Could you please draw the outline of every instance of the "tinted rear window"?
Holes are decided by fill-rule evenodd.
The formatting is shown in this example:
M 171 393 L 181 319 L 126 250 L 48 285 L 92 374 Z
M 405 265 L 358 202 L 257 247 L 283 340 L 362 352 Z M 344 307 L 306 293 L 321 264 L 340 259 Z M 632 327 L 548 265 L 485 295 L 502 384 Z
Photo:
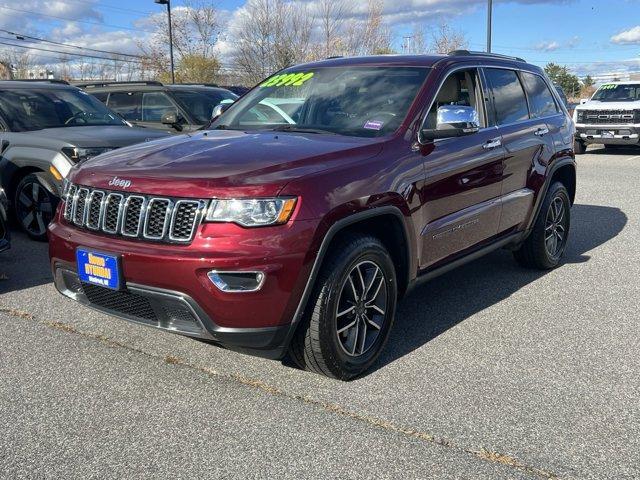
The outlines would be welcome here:
M 537 118 L 552 115 L 558 112 L 557 106 L 553 96 L 549 88 L 544 80 L 540 76 L 526 72 L 522 72 L 521 74 L 529 100 L 532 117 Z
M 502 125 L 516 122 L 528 119 L 529 115 L 527 103 L 523 88 L 515 71 L 509 70 L 489 68 L 485 70 L 486 77 L 489 83 L 492 88 L 496 113 L 496 120 L 498 125 Z

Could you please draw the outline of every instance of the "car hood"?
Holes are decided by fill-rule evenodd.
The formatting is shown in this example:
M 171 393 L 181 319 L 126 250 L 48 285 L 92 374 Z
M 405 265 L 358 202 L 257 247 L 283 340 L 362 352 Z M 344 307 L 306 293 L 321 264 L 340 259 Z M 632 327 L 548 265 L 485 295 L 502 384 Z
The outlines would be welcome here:
M 131 182 L 126 191 L 174 196 L 207 198 L 208 197 L 238 195 L 275 195 L 292 179 L 374 156 L 380 151 L 382 143 L 380 139 L 357 138 L 338 135 L 282 133 L 278 132 L 249 132 L 216 130 L 199 132 L 192 135 L 182 135 L 122 149 L 97 156 L 74 169 L 71 178 L 74 183 L 114 190 L 123 189 L 113 182 L 114 176 Z
M 66 146 L 71 146 L 83 148 L 92 147 L 107 147 L 118 148 L 155 139 L 170 136 L 167 132 L 143 128 L 123 126 L 93 126 L 71 127 L 51 128 L 28 132 L 26 133 L 33 138 L 35 136 L 55 142 L 59 142 L 61 147 Z
M 618 102 L 605 102 L 590 100 L 589 102 L 576 106 L 576 110 L 632 110 L 640 108 L 640 101 Z

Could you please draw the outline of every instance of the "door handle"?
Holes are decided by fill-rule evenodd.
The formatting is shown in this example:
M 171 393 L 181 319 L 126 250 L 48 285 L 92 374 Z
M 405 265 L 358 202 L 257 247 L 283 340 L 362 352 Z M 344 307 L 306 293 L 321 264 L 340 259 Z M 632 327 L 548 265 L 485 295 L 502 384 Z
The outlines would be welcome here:
M 533 133 L 537 136 L 541 137 L 549 133 L 549 129 L 546 127 L 543 127 L 539 128 Z
M 483 149 L 488 150 L 494 149 L 501 146 L 502 145 L 501 140 L 502 139 L 498 137 L 490 140 L 483 144 Z

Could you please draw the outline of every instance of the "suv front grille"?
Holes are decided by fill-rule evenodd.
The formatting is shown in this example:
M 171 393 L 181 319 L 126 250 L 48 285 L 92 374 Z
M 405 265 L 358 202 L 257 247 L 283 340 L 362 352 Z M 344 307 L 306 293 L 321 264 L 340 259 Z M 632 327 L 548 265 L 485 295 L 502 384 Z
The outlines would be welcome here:
M 581 112 L 581 122 L 587 124 L 608 124 L 612 125 L 627 124 L 633 124 L 635 120 L 634 117 L 635 115 L 633 110 L 585 110 Z
M 205 200 L 160 198 L 145 195 L 110 192 L 73 185 L 68 187 L 63 213 L 66 220 L 80 227 L 109 234 L 165 242 L 186 243 L 192 240 L 197 227 L 202 219 L 207 204 Z

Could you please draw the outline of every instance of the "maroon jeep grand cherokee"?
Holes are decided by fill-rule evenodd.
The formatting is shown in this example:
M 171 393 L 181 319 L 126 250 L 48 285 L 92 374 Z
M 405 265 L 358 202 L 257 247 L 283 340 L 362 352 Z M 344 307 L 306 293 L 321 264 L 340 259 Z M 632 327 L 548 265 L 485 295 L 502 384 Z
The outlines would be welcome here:
M 49 230 L 51 262 L 58 290 L 74 300 L 125 319 L 222 344 L 227 347 L 271 358 L 281 358 L 288 352 L 302 368 L 346 380 L 366 370 L 380 354 L 392 327 L 396 302 L 416 284 L 495 249 L 506 246 L 524 266 L 548 269 L 558 265 L 566 246 L 576 185 L 572 121 L 543 71 L 516 58 L 459 51 L 446 56 L 385 56 L 333 59 L 289 68 L 271 77 L 240 99 L 212 123 L 209 130 L 116 150 L 76 166 L 70 175 L 63 201 Z

